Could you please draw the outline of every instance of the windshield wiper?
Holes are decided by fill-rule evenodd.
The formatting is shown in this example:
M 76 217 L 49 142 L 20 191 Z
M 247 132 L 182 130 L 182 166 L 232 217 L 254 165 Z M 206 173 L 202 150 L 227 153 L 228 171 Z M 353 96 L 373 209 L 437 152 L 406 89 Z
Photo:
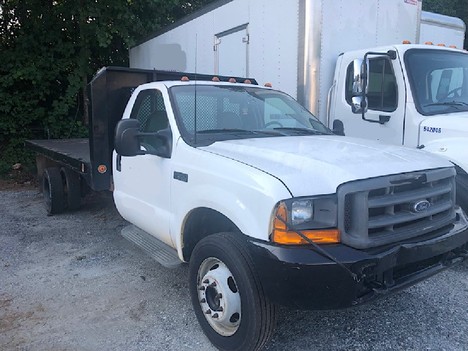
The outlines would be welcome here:
M 201 134 L 209 134 L 228 133 L 240 133 L 255 134 L 255 132 L 250 130 L 239 129 L 231 128 L 228 128 L 224 129 L 210 129 L 198 131 L 196 131 L 196 133 Z
M 314 135 L 330 135 L 330 133 L 322 132 L 317 130 L 305 128 L 301 128 L 283 127 L 276 127 L 278 128 L 273 128 L 273 130 L 287 132 L 293 132 L 301 134 Z
M 468 106 L 468 103 L 461 101 L 453 101 L 449 102 L 440 102 L 427 104 L 422 107 L 439 106 L 448 106 L 457 108 L 459 106 Z

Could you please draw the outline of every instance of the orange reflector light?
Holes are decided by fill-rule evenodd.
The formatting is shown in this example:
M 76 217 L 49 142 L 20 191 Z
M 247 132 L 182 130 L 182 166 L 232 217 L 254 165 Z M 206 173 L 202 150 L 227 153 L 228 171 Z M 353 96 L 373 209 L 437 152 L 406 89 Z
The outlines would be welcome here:
M 272 88 L 272 83 L 267 82 L 267 84 L 266 82 L 264 86 L 270 88 Z
M 276 217 L 273 222 L 273 230 L 271 240 L 276 243 L 286 245 L 306 245 L 311 244 L 296 232 L 288 230 L 286 223 L 288 215 L 287 209 L 284 203 L 281 203 L 276 212 Z M 318 244 L 332 244 L 340 242 L 340 231 L 335 228 L 331 229 L 304 230 L 299 231 L 310 240 Z
M 403 44 L 411 44 L 411 41 L 407 40 L 403 40 L 402 43 Z
M 183 76 L 182 78 L 181 76 L 181 81 L 189 81 L 189 78 L 187 76 Z
M 102 165 L 99 165 L 97 169 L 100 174 L 103 174 L 107 172 L 107 168 L 106 165 L 100 164 Z
M 433 45 L 433 42 L 429 41 L 425 42 L 426 45 Z
M 453 48 L 455 49 L 458 47 L 455 45 L 450 45 L 449 48 Z
M 300 231 L 302 234 L 315 243 L 320 244 L 332 244 L 340 242 L 340 233 L 338 229 L 321 229 L 317 230 L 308 230 Z M 293 231 L 286 231 L 274 229 L 272 237 L 272 241 L 279 244 L 288 245 L 307 245 L 310 243 L 303 238 L 297 233 Z
M 231 83 L 236 83 L 237 82 L 235 78 L 230 78 L 229 81 Z
M 440 44 L 437 44 L 437 46 L 445 47 L 446 45 L 442 43 L 438 43 Z
M 248 84 L 252 84 L 251 80 L 247 79 L 243 81 L 245 82 L 243 83 Z
M 219 78 L 215 76 L 215 77 L 212 78 L 212 81 L 215 82 L 220 82 L 220 79 Z

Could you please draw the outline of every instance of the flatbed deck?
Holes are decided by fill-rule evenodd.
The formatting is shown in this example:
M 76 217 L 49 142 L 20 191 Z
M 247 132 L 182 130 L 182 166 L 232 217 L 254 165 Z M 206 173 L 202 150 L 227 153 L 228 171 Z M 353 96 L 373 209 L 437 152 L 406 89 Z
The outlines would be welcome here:
M 62 139 L 40 140 L 30 140 L 26 141 L 28 148 L 53 160 L 55 160 L 69 166 L 82 173 L 84 173 L 90 164 L 90 156 L 89 139 L 82 138 L 84 139 Z

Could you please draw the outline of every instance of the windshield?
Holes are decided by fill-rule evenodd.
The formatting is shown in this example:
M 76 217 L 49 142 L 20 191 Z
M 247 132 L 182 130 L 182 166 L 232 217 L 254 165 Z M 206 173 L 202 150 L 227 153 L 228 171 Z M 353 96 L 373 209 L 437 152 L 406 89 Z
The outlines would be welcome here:
M 420 49 L 413 49 L 407 51 L 405 55 L 405 61 L 410 78 L 410 82 L 417 109 L 422 115 L 430 115 L 468 111 L 468 54 L 461 52 L 442 50 Z
M 170 89 L 171 98 L 173 102 L 178 126 L 185 141 L 192 145 L 208 145 L 217 141 L 239 139 L 267 137 L 278 137 L 304 135 L 316 135 L 331 134 L 330 130 L 323 125 L 309 112 L 289 96 L 281 92 L 254 87 L 236 86 L 206 85 L 197 85 L 175 86 Z

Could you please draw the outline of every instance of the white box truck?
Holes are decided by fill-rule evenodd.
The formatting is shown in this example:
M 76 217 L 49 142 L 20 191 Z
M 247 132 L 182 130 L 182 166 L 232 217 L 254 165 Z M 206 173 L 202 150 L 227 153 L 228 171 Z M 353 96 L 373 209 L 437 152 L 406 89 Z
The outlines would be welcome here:
M 445 157 L 455 164 L 457 169 L 458 203 L 468 212 L 468 53 L 459 48 L 464 39 L 465 25 L 460 19 L 423 12 L 421 0 L 287 0 L 219 0 L 130 49 L 130 67 L 151 69 L 186 70 L 216 74 L 253 76 L 260 82 L 269 82 L 296 98 L 324 123 L 339 133 L 422 149 Z M 415 44 L 421 40 L 432 40 L 434 45 Z M 438 46 L 441 39 L 446 40 L 446 47 Z M 361 74 L 364 62 L 366 71 Z

